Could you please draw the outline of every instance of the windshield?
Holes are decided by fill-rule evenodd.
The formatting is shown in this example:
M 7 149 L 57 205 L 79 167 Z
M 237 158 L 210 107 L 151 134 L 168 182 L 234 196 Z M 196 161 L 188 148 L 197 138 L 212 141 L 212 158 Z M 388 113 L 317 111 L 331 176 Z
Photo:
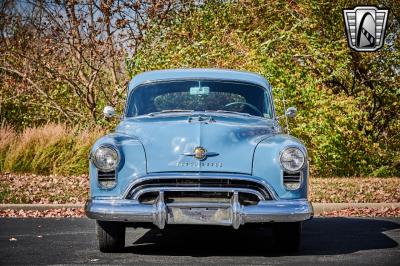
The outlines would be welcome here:
M 272 118 L 272 108 L 269 97 L 265 89 L 257 85 L 248 83 L 207 80 L 194 80 L 186 81 L 170 81 L 158 82 L 140 85 L 131 93 L 127 105 L 126 116 L 130 117 L 160 113 L 195 111 L 198 112 L 233 112 L 250 115 Z

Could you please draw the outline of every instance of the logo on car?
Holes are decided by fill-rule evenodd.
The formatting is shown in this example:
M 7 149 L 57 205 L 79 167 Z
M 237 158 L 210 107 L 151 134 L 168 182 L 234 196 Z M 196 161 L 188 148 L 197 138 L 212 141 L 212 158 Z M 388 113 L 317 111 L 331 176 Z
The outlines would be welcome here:
M 379 9 L 373 6 L 359 6 L 352 9 L 344 9 L 343 13 L 348 43 L 349 47 L 356 51 L 362 52 L 375 51 L 379 50 L 383 45 L 385 35 L 386 25 L 389 9 Z
M 201 161 L 206 159 L 208 157 L 220 155 L 218 153 L 214 152 L 209 152 L 204 148 L 200 146 L 194 148 L 193 152 L 188 152 L 183 154 L 183 155 L 188 156 L 192 156 Z

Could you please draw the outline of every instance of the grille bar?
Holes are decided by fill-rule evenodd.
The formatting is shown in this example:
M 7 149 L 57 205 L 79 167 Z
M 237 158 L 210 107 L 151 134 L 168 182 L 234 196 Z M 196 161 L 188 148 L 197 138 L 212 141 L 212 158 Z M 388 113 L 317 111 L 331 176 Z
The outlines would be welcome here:
M 155 178 L 145 179 L 134 184 L 125 198 L 135 198 L 144 191 L 153 191 L 167 187 L 168 189 L 177 190 L 193 191 L 204 190 L 212 191 L 231 190 L 239 190 L 243 189 L 252 191 L 256 194 L 260 195 L 263 199 L 273 199 L 269 192 L 262 184 L 248 180 L 239 179 L 209 178 L 203 178 Z

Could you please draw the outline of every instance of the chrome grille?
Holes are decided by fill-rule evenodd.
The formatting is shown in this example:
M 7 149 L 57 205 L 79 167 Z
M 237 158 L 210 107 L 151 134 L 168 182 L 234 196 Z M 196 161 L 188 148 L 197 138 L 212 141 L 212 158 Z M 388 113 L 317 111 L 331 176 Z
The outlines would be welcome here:
M 201 190 L 211 192 L 216 191 L 220 192 L 224 191 L 241 190 L 252 191 L 263 199 L 267 200 L 272 198 L 268 190 L 261 184 L 257 182 L 248 180 L 240 179 L 218 178 L 184 178 L 186 177 L 178 178 L 163 178 L 155 178 L 145 179 L 141 181 L 137 181 L 131 188 L 126 198 L 134 198 L 146 191 L 147 192 L 163 190 L 167 188 L 170 191 L 181 191 L 183 190 L 187 192 Z
M 197 202 L 205 202 L 226 203 L 230 203 L 233 196 L 233 192 L 218 192 L 196 191 L 167 191 L 163 193 L 165 198 L 165 203 L 169 204 L 174 203 Z M 256 205 L 260 200 L 257 196 L 251 193 L 239 192 L 238 195 L 240 204 L 244 206 Z M 159 196 L 159 193 L 153 191 L 153 192 L 144 193 L 138 197 L 138 202 L 145 204 L 154 204 Z

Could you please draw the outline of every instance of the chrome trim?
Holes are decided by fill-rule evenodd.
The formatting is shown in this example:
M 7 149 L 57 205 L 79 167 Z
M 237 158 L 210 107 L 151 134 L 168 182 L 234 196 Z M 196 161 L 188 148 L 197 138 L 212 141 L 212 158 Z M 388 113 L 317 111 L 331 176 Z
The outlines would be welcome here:
M 202 203 L 194 202 L 175 202 L 171 203 L 168 203 L 168 207 L 173 207 L 192 208 L 200 207 L 209 208 L 227 208 L 231 206 L 231 203 L 223 202 L 200 202 Z
M 284 181 L 284 174 L 285 170 L 281 169 L 281 178 L 282 176 L 281 182 L 282 186 L 288 191 L 295 191 L 301 189 L 304 185 L 306 183 L 302 182 L 304 181 L 304 168 L 300 170 L 299 169 L 300 175 L 299 187 L 295 189 L 291 189 L 287 187 Z M 297 172 L 292 172 L 295 173 Z M 288 173 L 290 173 L 289 171 Z
M 114 172 L 115 175 L 114 184 L 112 187 L 105 187 L 100 183 L 99 176 L 99 169 L 96 167 L 95 166 L 96 170 L 96 174 L 97 184 L 100 189 L 108 191 L 108 190 L 112 190 L 113 189 L 117 186 L 118 182 L 118 171 L 116 169 L 112 171 L 109 172 Z
M 294 173 L 303 170 L 305 166 L 307 161 L 307 157 L 305 152 L 298 146 L 294 145 L 287 145 L 289 146 L 285 146 L 279 153 L 279 163 L 281 167 L 281 169 L 290 173 Z M 290 148 L 295 148 L 297 149 L 303 154 L 304 158 L 303 165 L 298 169 L 294 171 L 286 169 L 283 165 L 281 161 L 282 153 L 286 150 Z
M 106 143 L 99 145 L 94 151 L 90 153 L 90 159 L 96 168 L 104 172 L 106 172 L 108 171 L 100 168 L 97 166 L 96 161 L 94 154 L 101 148 L 109 148 L 113 150 L 117 153 L 118 157 L 117 163 L 116 164 L 115 169 L 108 170 L 109 172 L 114 171 L 118 168 L 121 162 L 121 154 L 119 150 L 115 145 L 108 143 Z
M 192 156 L 196 158 L 197 160 L 202 161 L 206 159 L 208 157 L 218 156 L 219 154 L 220 153 L 206 151 L 208 150 L 203 147 L 199 146 L 198 146 L 193 149 L 193 152 L 186 152 L 181 155 L 188 156 Z M 197 149 L 201 149 L 202 151 L 203 152 L 201 157 L 200 158 L 196 157 L 196 151 Z
M 167 210 L 164 197 L 164 192 L 160 190 L 159 195 L 154 205 L 153 218 L 153 222 L 158 228 L 163 229 L 165 226 L 167 219 Z
M 237 193 L 237 192 L 253 194 L 259 198 L 259 200 L 267 200 L 261 193 L 255 190 L 251 189 L 242 188 L 224 187 L 171 187 L 163 186 L 161 187 L 155 187 L 139 189 L 138 191 L 133 193 L 132 199 L 134 200 L 138 200 L 140 196 L 146 193 L 151 192 L 156 192 L 177 191 L 198 192 L 228 192 Z
M 147 204 L 141 204 L 136 200 L 106 200 L 92 199 L 88 200 L 85 206 L 86 215 L 90 218 L 98 220 L 109 221 L 134 222 L 145 222 L 152 223 L 161 229 L 167 224 L 208 224 L 230 226 L 236 229 L 242 225 L 248 223 L 290 222 L 303 221 L 313 218 L 313 206 L 305 199 L 293 200 L 261 201 L 256 205 L 245 206 L 240 204 L 238 197 L 238 193 L 235 191 L 230 204 L 208 203 L 197 202 L 189 203 L 166 204 L 164 201 L 164 196 L 162 192 L 157 200 L 153 205 Z M 186 209 L 199 208 L 199 218 L 202 218 L 202 211 L 206 211 L 211 205 L 226 214 L 223 218 L 214 217 L 209 220 L 192 220 L 173 216 L 172 211 L 174 208 L 179 210 Z
M 231 207 L 232 225 L 234 229 L 238 229 L 241 224 L 243 224 L 242 218 L 242 214 L 243 210 L 242 205 L 240 205 L 238 193 L 239 192 L 235 191 L 231 201 Z
M 139 183 L 151 180 L 158 179 L 177 179 L 181 178 L 194 179 L 215 179 L 238 180 L 256 183 L 264 187 L 269 194 L 273 200 L 279 199 L 276 193 L 266 181 L 258 177 L 254 176 L 249 176 L 234 174 L 223 174 L 219 173 L 211 174 L 193 174 L 181 173 L 183 174 L 177 173 L 170 173 L 166 174 L 151 174 L 137 179 L 130 184 L 122 195 L 121 199 L 126 199 L 133 187 Z

